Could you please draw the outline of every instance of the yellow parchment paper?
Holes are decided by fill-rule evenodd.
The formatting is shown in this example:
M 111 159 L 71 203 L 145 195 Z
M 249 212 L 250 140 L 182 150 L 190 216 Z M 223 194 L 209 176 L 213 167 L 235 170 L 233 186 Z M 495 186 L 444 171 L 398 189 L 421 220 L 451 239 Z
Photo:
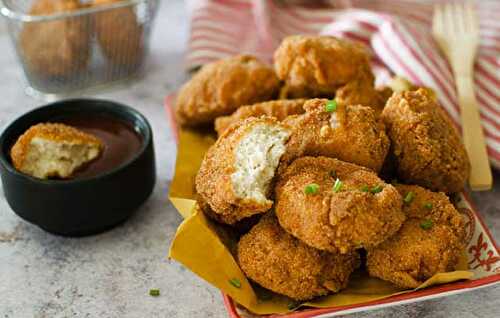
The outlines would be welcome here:
M 178 261 L 202 278 L 232 297 L 237 302 L 256 314 L 286 313 L 300 306 L 323 308 L 358 304 L 412 291 L 400 289 L 394 285 L 375 278 L 371 278 L 362 270 L 353 273 L 348 287 L 339 293 L 317 299 L 313 301 L 301 304 L 295 304 L 288 298 L 274 294 L 250 283 L 239 267 L 232 253 L 236 244 L 236 239 L 228 228 L 217 224 L 206 218 L 196 205 L 194 179 L 206 151 L 215 141 L 215 134 L 206 131 L 180 130 L 179 135 L 179 145 L 174 179 L 172 183 L 169 196 L 174 206 L 185 219 L 178 229 L 170 250 L 169 256 Z M 418 289 L 459 280 L 472 278 L 473 273 L 467 270 L 467 262 L 465 253 L 457 271 L 435 275 L 416 289 Z M 229 282 L 233 279 L 237 279 L 242 284 L 238 289 Z

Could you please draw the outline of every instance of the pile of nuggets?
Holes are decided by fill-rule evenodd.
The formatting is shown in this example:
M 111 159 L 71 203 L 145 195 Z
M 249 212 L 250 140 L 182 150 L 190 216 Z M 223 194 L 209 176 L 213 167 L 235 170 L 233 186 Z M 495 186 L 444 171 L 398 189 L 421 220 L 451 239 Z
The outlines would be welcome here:
M 391 282 L 402 288 L 415 288 L 435 274 L 454 270 L 464 248 L 464 220 L 446 195 L 462 190 L 470 170 L 467 156 L 457 131 L 442 110 L 430 89 L 398 84 L 395 88 L 375 89 L 367 51 L 358 44 L 328 36 L 292 36 L 284 39 L 274 55 L 274 69 L 251 56 L 237 56 L 206 65 L 180 90 L 176 107 L 177 120 L 184 126 L 214 125 L 219 137 L 207 153 L 195 178 L 199 207 L 211 219 L 238 229 L 252 227 L 241 234 L 235 255 L 240 266 L 249 279 L 265 288 L 299 301 L 337 292 L 347 286 L 351 273 L 361 265 L 372 276 Z

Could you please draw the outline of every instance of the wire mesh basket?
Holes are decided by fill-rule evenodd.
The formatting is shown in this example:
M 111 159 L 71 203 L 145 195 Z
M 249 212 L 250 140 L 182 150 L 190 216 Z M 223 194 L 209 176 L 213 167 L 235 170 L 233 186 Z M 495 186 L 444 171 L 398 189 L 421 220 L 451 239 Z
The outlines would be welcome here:
M 7 21 L 7 27 L 19 61 L 22 65 L 27 82 L 27 93 L 33 96 L 45 99 L 61 98 L 105 87 L 115 83 L 126 81 L 141 75 L 144 70 L 144 62 L 148 52 L 152 24 L 158 4 L 158 0 L 1 0 L 1 12 Z

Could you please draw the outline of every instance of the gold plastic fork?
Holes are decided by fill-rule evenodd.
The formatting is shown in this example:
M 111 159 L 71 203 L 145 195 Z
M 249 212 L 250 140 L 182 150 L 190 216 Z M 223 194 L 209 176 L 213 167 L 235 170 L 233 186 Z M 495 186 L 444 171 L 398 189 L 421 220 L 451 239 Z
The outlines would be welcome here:
M 480 119 L 479 110 L 474 91 L 473 74 L 474 63 L 479 41 L 479 27 L 475 9 L 471 3 L 462 4 L 456 3 L 435 6 L 433 20 L 433 35 L 436 41 L 450 62 L 455 78 L 458 95 L 458 99 L 461 111 L 462 129 L 464 144 L 471 162 L 471 173 L 469 179 L 469 186 L 474 191 L 490 190 L 492 186 L 492 175 L 487 153 L 485 141 Z

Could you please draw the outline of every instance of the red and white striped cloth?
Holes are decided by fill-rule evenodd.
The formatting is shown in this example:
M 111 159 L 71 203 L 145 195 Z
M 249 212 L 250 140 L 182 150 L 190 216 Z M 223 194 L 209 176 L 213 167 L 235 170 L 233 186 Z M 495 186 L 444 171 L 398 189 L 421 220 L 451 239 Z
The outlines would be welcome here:
M 458 127 L 460 123 L 459 110 L 452 72 L 449 65 L 432 38 L 431 27 L 434 1 L 329 0 L 330 6 L 316 7 L 307 7 L 289 4 L 293 1 L 279 0 L 190 0 L 188 4 L 191 14 L 191 26 L 187 59 L 187 68 L 193 68 L 214 60 L 241 53 L 250 53 L 270 62 L 273 52 L 285 36 L 295 34 L 326 34 L 358 41 L 371 48 L 373 69 L 377 77 L 377 85 L 383 84 L 391 76 L 395 74 L 407 78 L 416 84 L 431 87 L 437 92 L 441 104 Z M 481 116 L 491 162 L 494 166 L 500 169 L 500 1 L 481 1 L 477 3 L 480 25 L 481 40 L 475 70 L 476 97 L 480 105 Z

